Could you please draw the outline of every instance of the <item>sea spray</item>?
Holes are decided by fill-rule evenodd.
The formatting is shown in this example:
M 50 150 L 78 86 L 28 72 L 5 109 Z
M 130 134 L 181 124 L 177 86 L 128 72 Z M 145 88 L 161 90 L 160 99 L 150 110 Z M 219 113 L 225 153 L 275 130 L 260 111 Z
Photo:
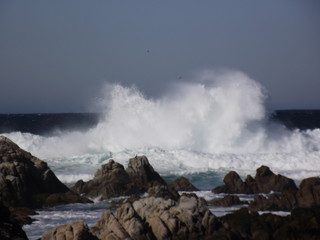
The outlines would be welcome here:
M 22 147 L 36 155 L 48 161 L 59 177 L 65 181 L 76 180 L 79 175 L 89 178 L 98 167 L 110 157 L 125 165 L 128 159 L 137 154 L 146 154 L 152 164 L 161 174 L 216 171 L 223 169 L 240 171 L 252 173 L 256 168 L 263 164 L 268 165 L 276 172 L 285 173 L 298 178 L 313 175 L 320 169 L 319 153 L 320 129 L 305 131 L 289 131 L 280 125 L 267 123 L 264 103 L 266 98 L 266 90 L 257 82 L 240 72 L 227 72 L 218 74 L 213 71 L 205 71 L 196 78 L 194 82 L 176 84 L 168 93 L 157 99 L 151 99 L 144 96 L 137 88 L 118 85 L 109 85 L 104 89 L 105 93 L 102 103 L 104 116 L 96 127 L 84 132 L 64 132 L 57 136 L 45 137 L 24 133 L 11 133 L 6 135 Z

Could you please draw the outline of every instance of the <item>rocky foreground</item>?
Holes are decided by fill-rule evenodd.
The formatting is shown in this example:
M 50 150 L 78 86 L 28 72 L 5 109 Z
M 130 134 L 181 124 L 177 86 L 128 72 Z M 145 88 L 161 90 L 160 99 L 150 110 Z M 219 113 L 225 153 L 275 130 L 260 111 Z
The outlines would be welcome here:
M 114 197 L 126 195 L 130 196 L 119 205 L 116 211 L 106 209 L 99 220 L 94 226 L 90 227 L 83 222 L 75 222 L 57 227 L 43 234 L 42 239 L 112 240 L 133 239 L 227 239 L 320 239 L 320 178 L 311 178 L 303 180 L 298 188 L 292 180 L 283 176 L 274 174 L 268 167 L 262 166 L 258 169 L 255 177 L 248 176 L 244 182 L 236 172 L 229 172 L 224 179 L 225 185 L 217 187 L 211 191 L 218 193 L 224 193 L 225 197 L 208 203 L 194 193 L 184 193 L 180 195 L 177 191 L 198 191 L 186 178 L 182 177 L 168 185 L 153 168 L 145 156 L 137 156 L 129 160 L 127 168 L 113 160 L 103 165 L 96 173 L 93 179 L 87 182 L 80 180 L 70 189 L 60 182 L 44 162 L 21 149 L 6 137 L 0 137 L 0 239 L 28 239 L 20 226 L 31 222 L 29 215 L 33 213 L 33 209 L 42 207 L 75 202 L 90 202 L 89 198 L 108 199 Z M 221 217 L 217 217 L 209 211 L 208 204 L 219 206 L 228 206 L 246 204 L 247 207 Z M 290 215 L 283 217 L 271 214 L 259 214 L 257 210 L 286 210 L 291 211 Z M 234 193 L 256 194 L 254 201 L 245 203 L 241 201 Z M 139 197 L 145 192 L 149 193 L 144 197 Z

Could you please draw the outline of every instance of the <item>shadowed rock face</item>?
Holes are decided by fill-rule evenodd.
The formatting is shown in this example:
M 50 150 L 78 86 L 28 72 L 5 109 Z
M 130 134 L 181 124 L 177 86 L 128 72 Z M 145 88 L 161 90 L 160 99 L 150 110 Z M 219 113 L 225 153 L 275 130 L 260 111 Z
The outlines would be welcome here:
M 178 178 L 170 184 L 169 183 L 169 188 L 174 190 L 177 191 L 199 191 L 199 189 L 198 189 L 188 181 L 189 180 L 182 176 Z
M 87 182 L 83 182 L 82 180 L 78 181 L 72 189 L 77 192 L 82 194 L 83 192 L 87 196 L 93 198 L 99 197 L 102 199 L 106 199 L 119 196 L 128 195 L 133 193 L 137 191 L 137 187 L 131 180 L 129 176 L 122 165 L 116 162 L 111 159 L 108 163 L 103 165 L 95 174 L 94 178 Z
M 263 193 L 268 193 L 272 191 L 278 192 L 282 192 L 286 190 L 297 190 L 297 187 L 293 180 L 281 175 L 277 175 L 272 172 L 267 166 L 262 166 L 256 170 L 256 175 L 253 179 L 249 174 L 244 182 L 236 172 L 232 171 L 227 174 L 224 179 L 225 185 L 217 187 L 211 191 L 215 193 L 242 193 L 246 194 Z
M 25 233 L 22 229 L 22 228 L 17 222 L 12 220 L 12 218 L 11 213 L 7 207 L 5 207 L 0 201 L 0 239 L 3 240 L 24 240 L 28 239 Z
M 128 168 L 125 170 L 123 166 L 111 159 L 108 163 L 103 165 L 96 173 L 93 179 L 87 182 L 81 181 L 83 180 L 78 181 L 72 189 L 78 193 L 86 196 L 92 198 L 100 197 L 102 199 L 108 199 L 108 198 L 145 192 L 152 187 L 168 185 L 153 168 L 145 156 L 138 156 L 129 160 Z
M 33 156 L 29 153 L 23 150 L 17 145 L 7 138 L 0 136 L 0 198 L 6 205 L 13 206 L 20 206 L 33 208 L 45 205 L 48 197 L 53 194 L 59 195 L 60 201 L 62 203 L 71 203 L 66 199 L 64 199 L 64 195 L 68 193 L 69 196 L 73 196 L 75 202 L 84 202 L 88 200 L 77 195 L 69 191 L 69 190 L 64 184 L 59 181 L 55 175 L 49 168 L 45 162 Z M 51 203 L 55 206 L 55 202 L 51 198 Z
M 293 209 L 298 207 L 303 208 L 309 208 L 317 206 L 320 206 L 320 177 L 312 177 L 303 180 L 300 185 L 299 190 L 287 190 L 280 194 L 272 194 L 267 198 L 263 196 L 257 196 L 252 203 L 251 201 L 250 206 L 249 206 L 251 210 L 284 210 L 289 211 Z
M 158 185 L 167 185 L 166 183 L 161 177 L 153 168 L 150 164 L 146 156 L 137 156 L 134 158 L 129 159 L 128 167 L 126 170 L 131 180 L 132 181 L 137 185 L 140 191 L 144 192 L 148 190 L 148 188 Z

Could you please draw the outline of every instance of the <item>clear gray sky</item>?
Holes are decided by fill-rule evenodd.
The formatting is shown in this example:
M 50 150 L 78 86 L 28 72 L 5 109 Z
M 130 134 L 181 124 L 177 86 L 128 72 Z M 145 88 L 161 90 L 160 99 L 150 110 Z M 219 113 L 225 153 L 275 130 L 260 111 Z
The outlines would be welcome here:
M 191 0 L 158 1 L 152 0 L 115 0 L 111 1 L 63 0 L 48 1 L 22 0 L 0 0 L 0 113 L 75 112 L 87 111 L 89 103 L 93 100 L 105 82 L 118 82 L 124 85 L 134 84 L 149 97 L 159 97 L 174 81 L 190 81 L 188 76 L 194 72 L 206 68 L 226 68 L 242 71 L 265 86 L 270 96 L 269 105 L 275 109 L 320 108 L 320 0 L 205 0 L 201 1 Z

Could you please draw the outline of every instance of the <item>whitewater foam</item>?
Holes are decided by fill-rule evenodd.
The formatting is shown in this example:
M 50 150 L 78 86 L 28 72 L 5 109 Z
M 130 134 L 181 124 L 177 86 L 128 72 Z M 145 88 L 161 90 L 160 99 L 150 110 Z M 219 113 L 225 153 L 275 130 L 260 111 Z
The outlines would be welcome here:
M 58 135 L 46 137 L 17 132 L 5 134 L 23 148 L 35 155 L 46 160 L 64 182 L 72 182 L 80 178 L 89 179 L 100 165 L 112 158 L 126 166 L 128 159 L 136 155 L 146 155 L 156 170 L 163 174 L 181 174 L 197 172 L 237 170 L 245 174 L 254 174 L 254 170 L 262 165 L 267 165 L 274 171 L 298 179 L 309 176 L 317 175 L 320 168 L 320 130 L 290 131 L 279 125 L 271 124 L 266 121 L 266 114 L 264 103 L 266 96 L 266 90 L 259 84 L 241 72 L 231 72 L 220 74 L 210 71 L 206 71 L 193 83 L 177 84 L 169 93 L 158 99 L 147 99 L 136 87 L 126 87 L 119 85 L 108 85 L 105 90 L 105 97 L 101 104 L 105 114 L 97 126 L 85 132 L 65 132 Z

